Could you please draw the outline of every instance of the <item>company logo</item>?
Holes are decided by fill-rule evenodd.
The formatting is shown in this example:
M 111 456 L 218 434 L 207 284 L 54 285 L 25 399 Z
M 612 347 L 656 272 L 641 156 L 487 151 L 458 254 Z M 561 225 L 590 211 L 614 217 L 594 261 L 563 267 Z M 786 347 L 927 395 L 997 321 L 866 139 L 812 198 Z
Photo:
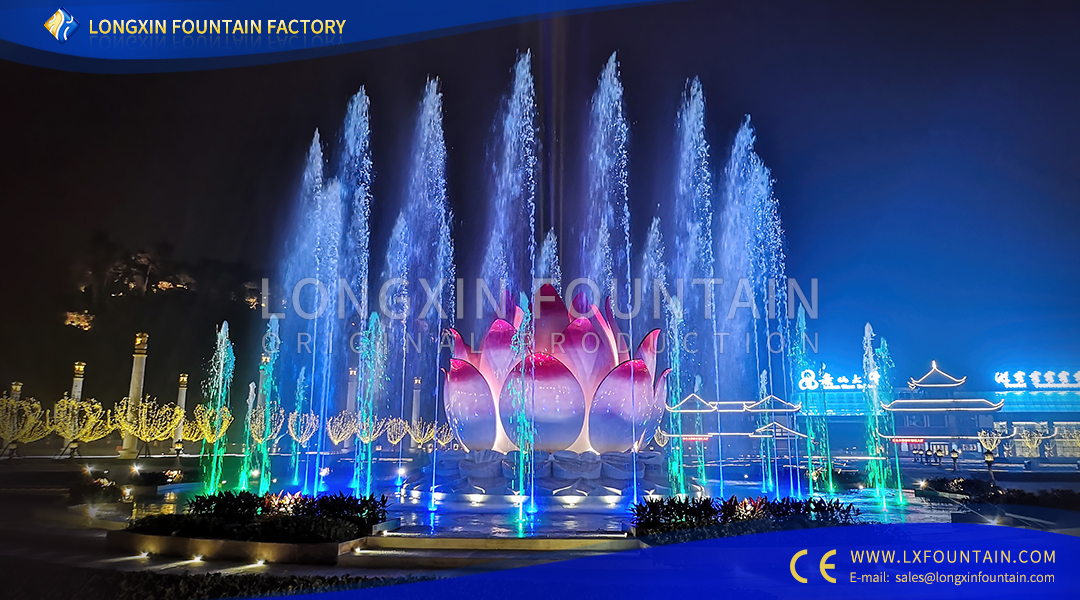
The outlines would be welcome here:
M 79 28 L 80 24 L 71 14 L 61 7 L 44 23 L 44 27 L 61 43 L 66 42 L 71 35 Z
M 836 583 L 836 579 L 827 572 L 834 569 L 835 565 L 827 561 L 836 554 L 836 549 L 826 552 L 819 561 L 819 571 L 822 577 L 827 581 L 831 583 Z M 808 579 L 800 575 L 796 568 L 797 563 L 799 559 L 808 554 L 808 550 L 804 549 L 794 554 L 789 564 L 789 569 L 794 579 L 800 583 L 807 583 Z

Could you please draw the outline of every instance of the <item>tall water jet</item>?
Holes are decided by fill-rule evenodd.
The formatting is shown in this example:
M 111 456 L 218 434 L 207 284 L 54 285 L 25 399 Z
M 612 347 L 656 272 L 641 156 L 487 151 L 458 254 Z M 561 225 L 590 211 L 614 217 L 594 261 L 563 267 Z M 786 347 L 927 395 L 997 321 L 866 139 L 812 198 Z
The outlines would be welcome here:
M 314 315 L 311 364 L 311 401 L 321 423 L 326 424 L 328 416 L 332 414 L 337 380 L 346 367 L 342 360 L 345 356 L 337 310 L 337 289 L 340 279 L 342 233 L 344 224 L 343 203 L 343 187 L 337 179 L 331 179 L 318 197 L 316 229 L 315 278 L 318 282 L 326 282 L 326 299 L 320 298 Z M 313 459 L 306 462 L 312 487 L 304 491 L 319 492 L 324 490 L 326 436 L 317 434 Z M 319 295 L 324 293 L 321 288 L 317 288 Z
M 892 371 L 894 367 L 886 342 L 883 338 L 876 349 L 873 344 L 874 331 L 868 322 L 864 327 L 863 346 L 863 393 L 865 404 L 865 438 L 868 460 L 866 471 L 869 485 L 881 500 L 883 509 L 886 505 L 889 487 L 894 486 L 896 503 L 903 503 L 898 459 L 894 444 L 888 444 L 893 447 L 892 457 L 885 445 L 885 438 L 894 434 L 893 414 L 883 408 L 892 401 Z
M 695 78 L 687 82 L 676 119 L 677 144 L 672 227 L 672 248 L 671 272 L 678 285 L 684 286 L 704 282 L 709 288 L 700 295 L 695 292 L 686 295 L 682 305 L 682 319 L 670 333 L 674 336 L 672 349 L 683 347 L 686 336 L 707 333 L 712 339 L 714 362 L 719 360 L 719 336 L 715 335 L 721 323 L 712 304 L 700 300 L 713 297 L 714 285 L 712 178 L 710 166 L 710 148 L 706 138 L 704 93 L 700 81 Z M 720 399 L 720 382 L 718 362 L 710 365 L 701 353 L 688 353 L 679 356 L 679 375 L 669 380 L 674 382 L 674 402 L 681 402 L 689 391 L 697 392 L 697 387 L 711 369 L 716 401 Z M 707 484 L 704 444 L 696 444 L 697 475 L 703 487 Z M 694 413 L 695 435 L 705 433 L 701 413 Z M 720 478 L 720 495 L 723 495 L 722 466 Z M 717 412 L 717 428 L 721 424 Z
M 534 84 L 531 69 L 531 53 L 527 51 L 518 55 L 513 70 L 513 77 L 510 92 L 503 100 L 495 125 L 496 137 L 492 154 L 493 160 L 491 165 L 492 187 L 488 219 L 489 236 L 480 275 L 490 289 L 531 292 L 535 252 L 536 186 L 538 164 L 537 115 Z M 500 300 L 506 296 L 501 290 L 498 296 Z
M 222 474 L 226 442 L 226 436 L 223 430 L 225 419 L 225 411 L 229 408 L 230 391 L 235 363 L 235 357 L 232 344 L 229 338 L 228 322 L 223 322 L 217 333 L 214 353 L 211 359 L 207 379 L 204 384 L 204 393 L 213 415 L 212 430 L 219 433 L 208 454 L 204 448 L 203 454 L 204 458 L 202 466 L 205 490 L 210 493 L 216 493 L 222 484 Z
M 358 349 L 359 359 L 357 397 L 357 441 L 354 459 L 354 473 L 352 486 L 360 494 L 365 496 L 373 494 L 373 456 L 372 443 L 381 432 L 376 399 L 384 389 L 387 349 L 384 329 L 377 313 L 372 312 L 366 327 L 361 335 Z
M 668 263 L 662 230 L 662 220 L 657 216 L 653 220 L 648 231 L 642 262 L 643 297 L 649 300 L 651 307 L 642 318 L 644 329 L 654 329 L 662 323 L 667 334 L 664 348 L 668 355 L 671 374 L 666 380 L 673 382 L 678 382 L 682 374 L 681 345 L 673 333 L 682 329 L 681 301 L 678 296 L 672 297 L 668 287 Z M 686 495 L 688 491 L 686 484 L 682 437 L 682 415 L 667 409 L 681 402 L 677 393 L 678 385 L 666 387 L 667 397 L 660 399 L 664 412 L 660 421 L 661 427 L 666 422 L 668 436 L 666 446 L 669 484 L 673 495 Z
M 725 205 L 719 247 L 722 268 L 720 274 L 725 280 L 738 282 L 732 309 L 736 329 L 746 331 L 747 346 L 753 349 L 752 380 L 748 377 L 746 365 L 719 361 L 725 379 L 744 382 L 741 387 L 746 391 L 746 382 L 754 380 L 757 396 L 789 395 L 790 352 L 785 351 L 788 337 L 785 240 L 780 218 L 778 201 L 773 194 L 771 173 L 754 150 L 755 134 L 748 115 L 737 133 L 725 172 Z M 776 437 L 761 437 L 763 493 L 777 493 Z M 769 426 L 774 416 L 772 412 L 762 412 L 758 426 Z M 770 351 L 770 344 L 782 348 L 779 354 Z
M 270 445 L 280 433 L 283 425 L 284 411 L 280 404 L 280 391 L 277 384 L 277 366 L 281 344 L 279 328 L 280 320 L 275 314 L 268 321 L 262 344 L 263 350 L 259 370 L 259 385 L 256 408 L 247 416 L 250 441 L 254 443 L 254 459 L 252 464 L 259 473 L 258 494 L 263 495 L 269 492 L 273 477 L 270 455 Z
M 831 447 L 827 416 L 828 410 L 825 393 L 819 382 L 824 373 L 823 369 L 812 360 L 807 352 L 807 336 L 806 313 L 803 307 L 799 306 L 797 316 L 795 336 L 792 342 L 792 359 L 794 371 L 800 379 L 794 388 L 806 419 L 806 442 L 808 473 L 808 495 L 812 497 L 817 490 L 835 493 L 834 473 L 831 458 Z
M 373 181 L 373 163 L 370 145 L 370 100 L 362 86 L 349 102 L 345 120 L 343 140 L 344 144 L 341 160 L 341 184 L 343 188 L 343 197 L 350 207 L 345 243 L 343 265 L 343 277 L 352 277 L 348 281 L 358 303 L 354 313 L 358 318 L 353 320 L 354 330 L 360 330 L 367 324 L 369 288 L 371 189 Z
M 439 413 L 440 378 L 442 340 L 445 326 L 453 323 L 455 311 L 455 284 L 454 243 L 451 233 L 452 215 L 447 196 L 446 170 L 446 150 L 443 130 L 442 99 L 437 80 L 428 80 L 419 106 L 409 165 L 409 176 L 402 209 L 395 224 L 387 252 L 385 273 L 387 282 L 381 295 L 389 295 L 394 308 L 395 334 L 401 333 L 400 345 L 395 339 L 394 359 L 400 362 L 394 389 L 401 391 L 400 418 L 405 419 L 406 387 L 411 383 L 417 388 L 409 415 L 430 415 L 436 420 Z M 404 449 L 399 447 L 399 473 L 403 471 Z
M 562 272 L 558 247 L 557 236 L 552 228 L 546 235 L 543 241 L 536 269 L 536 278 L 549 282 L 553 285 L 561 297 L 563 293 L 562 282 Z
M 588 196 L 586 228 L 582 233 L 581 262 L 580 274 L 598 286 L 601 297 L 608 294 L 612 301 L 605 306 L 605 317 L 615 331 L 618 355 L 629 358 L 630 350 L 625 338 L 618 332 L 617 319 L 625 321 L 629 338 L 633 340 L 633 321 L 640 303 L 635 304 L 632 266 L 631 215 L 629 203 L 629 127 L 626 120 L 624 96 L 616 53 L 612 53 L 601 72 L 596 90 L 591 101 L 589 127 Z M 632 486 L 631 496 L 634 502 L 638 495 L 637 448 L 631 447 Z M 631 412 L 636 414 L 636 404 L 644 399 L 637 398 L 631 372 Z M 632 422 L 632 437 L 637 440 L 636 422 Z M 626 283 L 622 291 L 617 281 L 620 277 Z M 600 297 L 591 299 L 596 304 L 600 303 Z
M 587 173 L 588 188 L 584 231 L 580 231 L 579 274 L 599 285 L 601 296 L 612 293 L 613 280 L 616 275 L 623 276 L 627 255 L 621 235 L 616 234 L 617 218 L 621 218 L 628 209 L 628 148 L 629 128 L 626 121 L 622 86 L 619 75 L 616 54 L 612 53 L 598 78 L 598 87 L 592 98 L 590 109 Z M 591 298 L 592 303 L 599 304 L 601 298 Z

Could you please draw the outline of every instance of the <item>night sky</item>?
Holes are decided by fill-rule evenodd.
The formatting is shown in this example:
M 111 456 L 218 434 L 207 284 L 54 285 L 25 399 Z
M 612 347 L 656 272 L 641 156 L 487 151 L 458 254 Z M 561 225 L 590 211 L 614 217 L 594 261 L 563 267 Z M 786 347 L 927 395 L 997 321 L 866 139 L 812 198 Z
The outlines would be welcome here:
M 1074 2 L 899 2 L 769 2 L 661 4 L 523 24 L 327 58 L 239 69 L 144 75 L 94 75 L 59 72 L 0 62 L 0 119 L 4 148 L 0 179 L 4 232 L 0 381 L 46 379 L 60 391 L 68 384 L 71 360 L 38 332 L 59 327 L 72 295 L 71 266 L 97 229 L 129 248 L 169 241 L 186 261 L 206 258 L 245 263 L 256 272 L 274 273 L 307 149 L 316 128 L 333 151 L 348 99 L 363 84 L 371 96 L 376 177 L 373 246 L 380 255 L 402 195 L 414 113 L 427 75 L 440 77 L 444 99 L 450 199 L 455 208 L 459 264 L 477 263 L 486 235 L 487 158 L 493 121 L 518 50 L 532 49 L 544 148 L 541 230 L 567 231 L 580 193 L 587 103 L 607 55 L 618 50 L 631 130 L 630 188 L 638 249 L 655 211 L 671 198 L 675 115 L 686 78 L 699 75 L 705 88 L 714 171 L 720 173 L 742 115 L 750 113 L 758 132 L 758 152 L 772 170 L 788 238 L 789 273 L 801 281 L 820 278 L 820 357 L 836 373 L 860 369 L 862 327 L 867 320 L 889 341 L 901 378 L 923 374 L 933 358 L 947 371 L 989 389 L 994 369 L 1080 371 L 1080 235 L 1080 107 L 1080 11 Z M 126 356 L 130 347 L 99 349 Z

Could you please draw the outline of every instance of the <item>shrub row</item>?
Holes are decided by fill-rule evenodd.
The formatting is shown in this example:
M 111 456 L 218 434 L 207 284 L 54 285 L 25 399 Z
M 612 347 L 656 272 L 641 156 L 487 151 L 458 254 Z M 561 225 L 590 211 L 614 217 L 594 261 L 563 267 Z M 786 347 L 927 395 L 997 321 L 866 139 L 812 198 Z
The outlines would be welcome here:
M 260 496 L 246 492 L 223 492 L 216 494 L 196 497 L 188 502 L 186 514 L 154 515 L 132 520 L 126 528 L 130 532 L 151 535 L 282 543 L 304 543 L 341 542 L 369 535 L 374 525 L 387 519 L 387 498 L 373 495 L 361 498 L 339 494 L 316 497 L 284 494 Z
M 804 501 L 790 498 L 771 500 L 763 497 L 740 500 L 734 496 L 720 501 L 708 497 L 694 498 L 669 497 L 647 500 L 632 507 L 632 524 L 646 535 L 680 530 L 695 529 L 740 523 L 763 521 L 778 523 L 798 519 L 802 522 L 820 525 L 842 525 L 858 523 L 860 511 L 853 505 L 834 500 L 830 501 L 820 498 L 812 498 Z
M 1030 492 L 1021 490 L 1000 488 L 985 480 L 969 478 L 935 478 L 926 480 L 925 487 L 937 491 L 969 495 L 968 504 L 991 504 L 1031 506 L 1064 510 L 1080 511 L 1080 492 L 1064 489 L 1039 490 L 1038 492 Z

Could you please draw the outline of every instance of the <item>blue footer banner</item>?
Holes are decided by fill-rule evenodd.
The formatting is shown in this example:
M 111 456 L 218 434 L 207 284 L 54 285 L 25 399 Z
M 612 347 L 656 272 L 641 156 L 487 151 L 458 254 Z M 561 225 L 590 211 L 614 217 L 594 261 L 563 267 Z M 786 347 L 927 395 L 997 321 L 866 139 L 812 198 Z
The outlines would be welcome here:
M 1075 597 L 1080 593 L 1080 577 L 1076 570 L 1080 538 L 1054 533 L 1003 527 L 955 524 L 909 524 L 823 528 L 740 536 L 653 547 L 540 565 L 381 588 L 330 592 L 317 595 L 326 600 L 360 596 L 369 600 L 408 597 L 537 600 L 556 598 L 832 598 L 980 598 L 1017 597 L 1028 594 Z
M 105 4 L 58 0 L 25 0 L 0 6 L 0 59 L 64 70 L 111 73 L 175 71 L 233 67 L 339 54 L 548 17 L 648 3 L 605 0 L 544 0 L 448 2 L 429 0 L 406 0 L 391 2 L 316 0 L 300 3 L 284 0 L 256 0 L 128 2 Z

